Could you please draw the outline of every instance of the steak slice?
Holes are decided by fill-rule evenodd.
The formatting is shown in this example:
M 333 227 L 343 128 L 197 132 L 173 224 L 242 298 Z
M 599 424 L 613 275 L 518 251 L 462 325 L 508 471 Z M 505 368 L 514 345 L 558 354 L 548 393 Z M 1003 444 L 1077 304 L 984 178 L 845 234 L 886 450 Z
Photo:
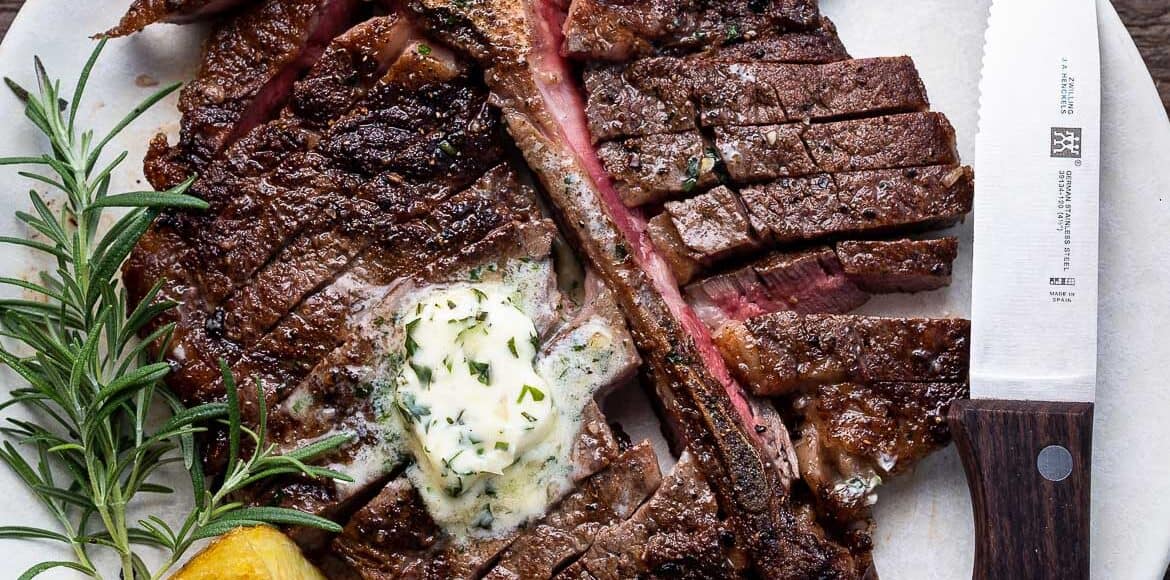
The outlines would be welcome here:
M 954 131 L 944 115 L 932 111 L 812 125 L 785 125 L 754 127 L 728 127 L 716 129 L 716 146 L 731 178 L 740 183 L 769 181 L 784 177 L 804 176 L 816 173 L 834 173 L 958 164 Z
M 724 511 L 730 515 L 744 547 L 753 557 L 756 572 L 765 577 L 849 576 L 854 568 L 848 552 L 811 531 L 797 526 L 779 470 L 755 428 L 757 419 L 743 390 L 732 380 L 703 323 L 685 303 L 665 261 L 645 236 L 645 217 L 625 207 L 596 156 L 585 118 L 585 105 L 560 54 L 559 15 L 553 3 L 488 1 L 462 6 L 442 0 L 414 0 L 411 7 L 424 16 L 434 33 L 475 56 L 485 68 L 488 84 L 516 143 L 542 182 L 573 243 L 614 291 L 656 380 L 656 387 L 675 431 L 682 434 L 700 461 Z
M 659 50 L 692 51 L 711 45 L 728 44 L 784 30 L 812 28 L 819 24 L 819 12 L 815 0 L 729 0 L 711 3 L 700 0 L 572 0 L 564 26 L 564 52 L 571 57 L 592 60 L 628 60 L 633 57 L 650 55 Z
M 955 224 L 971 210 L 973 191 L 972 171 L 967 167 L 935 166 L 900 170 L 885 170 L 785 179 L 767 185 L 744 188 L 740 193 L 746 207 L 751 208 L 754 227 L 759 234 L 773 243 L 792 242 L 848 236 L 871 236 L 906 230 L 915 231 L 943 228 Z
M 636 206 L 709 188 L 719 182 L 716 172 L 717 153 L 698 131 L 688 131 L 682 133 L 650 135 L 605 143 L 599 146 L 598 154 L 606 169 L 615 181 L 615 186 L 627 206 Z
M 950 284 L 954 260 L 958 253 L 958 240 L 952 236 L 938 239 L 922 240 L 872 241 L 844 241 L 837 244 L 837 253 L 846 274 L 864 290 L 871 293 L 918 292 L 938 289 Z
M 168 147 L 166 135 L 154 137 L 145 160 L 145 174 L 156 190 L 170 189 L 203 168 L 237 139 L 278 113 L 291 95 L 295 81 L 316 63 L 331 40 L 351 25 L 357 4 L 356 0 L 265 0 L 216 25 L 205 42 L 199 73 L 182 90 L 178 106 L 182 115 L 179 143 Z
M 930 105 L 914 62 L 908 57 L 881 57 L 810 65 L 745 62 L 741 63 L 712 62 L 708 65 L 695 67 L 690 77 L 702 125 L 706 126 L 759 125 L 812 120 L 827 120 L 857 115 L 923 111 Z
M 790 311 L 803 314 L 822 313 L 844 313 L 858 308 L 869 299 L 869 294 L 860 289 L 852 279 L 846 276 L 836 253 L 827 246 L 807 250 L 775 253 L 745 266 L 692 283 L 685 288 L 687 299 L 711 329 L 718 329 L 730 321 L 743 321 L 753 317 L 775 312 Z
M 700 56 L 717 60 L 811 64 L 834 62 L 851 58 L 839 37 L 835 26 L 828 18 L 822 18 L 819 27 L 813 30 L 784 33 L 764 33 L 754 38 L 714 47 Z
M 104 33 L 103 36 L 114 37 L 124 36 L 138 32 L 150 25 L 159 22 L 182 24 L 208 18 L 258 0 L 135 0 L 117 26 Z
M 802 315 L 791 312 L 780 312 L 724 325 L 715 339 L 735 373 L 752 392 L 761 395 L 782 395 L 822 385 L 846 382 L 870 384 L 882 382 L 966 382 L 968 370 L 970 322 L 958 319 L 905 319 L 836 315 Z
M 389 485 L 369 504 L 355 515 L 331 547 L 362 579 L 445 579 L 476 578 L 487 572 L 499 554 L 506 563 L 533 550 L 545 550 L 546 562 L 529 561 L 531 574 L 523 578 L 551 577 L 556 560 L 570 558 L 587 549 L 597 531 L 606 525 L 624 520 L 658 487 L 661 477 L 653 450 L 648 443 L 642 443 L 625 452 L 606 469 L 582 481 L 577 488 L 558 503 L 535 526 L 500 537 L 470 538 L 462 542 L 446 536 L 430 518 L 417 492 L 406 480 L 397 480 Z
M 695 131 L 637 137 L 604 143 L 597 150 L 626 205 L 634 206 L 690 193 L 697 188 L 706 189 L 717 182 L 716 166 L 722 164 L 731 180 L 738 183 L 749 183 L 816 174 L 958 164 L 953 128 L 940 113 L 912 113 L 900 115 L 814 125 L 794 124 L 754 127 L 720 127 L 715 130 L 714 149 Z
M 924 87 L 912 60 L 907 57 L 861 59 L 815 64 L 791 64 L 748 61 L 734 62 L 713 58 L 680 58 L 660 57 L 635 61 L 628 64 L 593 67 L 584 76 L 588 99 L 586 110 L 593 138 L 600 141 L 684 130 L 698 124 L 715 127 L 772 124 L 835 120 L 846 117 L 926 111 L 929 104 Z
M 746 254 L 761 247 L 761 241 L 753 229 L 749 212 L 736 194 L 726 187 L 719 187 L 707 193 L 687 200 L 666 203 L 663 215 L 653 219 L 670 219 L 679 235 L 679 239 L 689 255 L 696 257 L 701 264 L 708 265 L 733 257 Z
M 679 282 L 688 283 L 699 273 L 730 256 L 741 256 L 746 252 L 824 239 L 873 236 L 904 231 L 917 231 L 943 228 L 959 221 L 970 210 L 973 199 L 973 175 L 969 167 L 933 166 L 898 170 L 880 170 L 782 179 L 769 184 L 742 188 L 734 205 L 726 189 L 713 190 L 681 202 L 666 202 L 664 212 L 652 219 L 649 235 L 658 250 L 671 257 L 670 266 Z
M 742 267 L 708 277 L 687 286 L 685 291 L 688 300 L 708 325 L 714 330 L 730 320 L 743 321 L 759 315 L 782 311 L 791 311 L 801 314 L 827 313 L 842 314 L 858 308 L 873 294 L 934 290 L 949 284 L 953 261 L 957 256 L 958 240 L 953 237 L 929 240 L 845 241 L 837 243 L 835 248 L 820 247 L 788 252 L 776 252 Z
M 797 447 L 803 479 L 810 487 L 823 512 L 840 521 L 867 519 L 867 509 L 876 499 L 873 490 L 882 479 L 907 471 L 928 454 L 948 444 L 950 437 L 945 418 L 952 401 L 968 397 L 967 382 L 951 382 L 851 383 L 819 385 L 798 399 L 793 406 L 802 419 Z
M 598 533 L 592 547 L 556 577 L 560 579 L 621 580 L 633 578 L 697 578 L 717 579 L 742 577 L 749 565 L 748 557 L 737 544 L 733 525 L 721 516 L 715 496 L 700 470 L 700 466 L 689 451 L 684 451 L 675 467 L 655 493 L 630 519 L 607 528 Z M 510 576 L 496 574 L 496 578 L 525 578 L 530 577 L 519 574 Z

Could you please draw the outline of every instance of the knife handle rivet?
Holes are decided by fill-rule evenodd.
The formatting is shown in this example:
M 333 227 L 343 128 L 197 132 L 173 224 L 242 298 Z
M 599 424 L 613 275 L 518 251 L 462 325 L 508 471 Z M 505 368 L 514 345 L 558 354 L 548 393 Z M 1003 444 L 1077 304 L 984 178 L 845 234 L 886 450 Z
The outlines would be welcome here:
M 1073 463 L 1071 454 L 1065 447 L 1058 445 L 1050 445 L 1041 450 L 1037 457 L 1036 463 L 1039 473 L 1047 480 L 1057 482 L 1064 480 L 1072 473 Z

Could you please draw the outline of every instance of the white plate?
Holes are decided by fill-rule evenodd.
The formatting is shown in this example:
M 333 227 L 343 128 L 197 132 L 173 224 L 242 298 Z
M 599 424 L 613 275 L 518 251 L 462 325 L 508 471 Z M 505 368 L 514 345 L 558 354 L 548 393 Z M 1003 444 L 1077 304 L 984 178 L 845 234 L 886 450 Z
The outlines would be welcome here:
M 1165 385 L 1165 363 L 1170 360 L 1170 341 L 1162 338 L 1170 324 L 1170 274 L 1165 255 L 1170 224 L 1170 162 L 1170 125 L 1139 54 L 1108 1 L 1100 0 L 1104 93 L 1104 161 L 1101 240 L 1100 380 L 1094 457 L 1092 558 L 1094 578 L 1153 579 L 1163 575 L 1170 547 L 1170 455 L 1163 444 L 1170 440 L 1170 392 Z M 823 10 L 837 22 L 843 39 L 854 56 L 909 54 L 917 61 L 936 109 L 948 113 L 958 132 L 961 154 L 970 163 L 976 124 L 977 83 L 988 0 L 823 0 Z M 915 472 L 885 487 L 878 505 L 877 561 L 882 576 L 891 579 L 957 579 L 970 577 L 973 527 L 966 488 L 955 453 L 951 449 L 927 459 Z M 40 54 L 53 74 L 70 81 L 91 50 L 87 36 L 114 23 L 129 0 L 39 0 L 27 2 L 0 48 L 0 74 L 30 82 L 32 54 Z M 98 68 L 82 118 L 87 123 L 106 126 L 148 92 L 136 80 L 179 81 L 191 76 L 200 36 L 198 29 L 160 26 L 131 39 L 113 42 Z M 969 306 L 970 224 L 957 228 L 965 243 L 952 289 L 912 297 L 883 297 L 867 306 L 868 311 L 966 315 Z M 0 509 L 1 524 L 52 525 L 28 493 L 7 471 L 0 471 L 0 486 L 7 500 Z M 17 101 L 5 93 L 0 95 L 0 116 L 6 123 L 0 154 L 25 154 L 44 145 L 24 121 Z M 174 98 L 153 110 L 112 147 L 129 150 L 131 160 L 141 159 L 147 138 L 160 128 L 175 133 Z M 41 544 L 0 541 L 0 576 L 13 578 L 32 563 L 69 556 Z M 9 170 L 0 170 L 0 233 L 18 232 L 11 213 L 26 208 L 28 184 Z M 0 254 L 0 271 L 6 275 L 24 275 L 31 265 L 23 254 L 7 250 Z M 136 160 L 116 176 L 119 185 L 133 189 L 142 179 Z M 162 502 L 152 508 L 172 513 L 182 508 Z M 4 375 L 6 385 L 15 384 L 12 375 Z M 71 578 L 62 572 L 44 577 Z

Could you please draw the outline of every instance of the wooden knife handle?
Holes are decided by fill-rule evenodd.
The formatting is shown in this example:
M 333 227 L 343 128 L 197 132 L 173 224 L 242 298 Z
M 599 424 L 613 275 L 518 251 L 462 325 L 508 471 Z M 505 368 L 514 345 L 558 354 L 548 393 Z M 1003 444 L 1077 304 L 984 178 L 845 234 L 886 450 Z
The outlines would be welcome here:
M 1090 483 L 1093 407 L 1092 403 L 1056 403 L 1020 401 L 968 400 L 953 403 L 948 420 L 966 472 L 974 509 L 976 536 L 974 578 L 996 580 L 1072 580 L 1089 578 Z

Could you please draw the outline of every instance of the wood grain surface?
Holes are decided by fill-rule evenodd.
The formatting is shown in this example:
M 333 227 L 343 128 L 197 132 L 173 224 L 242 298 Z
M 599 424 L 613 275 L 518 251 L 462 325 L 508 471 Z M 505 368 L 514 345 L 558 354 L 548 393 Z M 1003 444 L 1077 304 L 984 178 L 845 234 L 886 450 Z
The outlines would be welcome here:
M 985 580 L 1089 580 L 1090 482 L 1093 405 L 1089 403 L 972 400 L 955 402 L 950 409 L 949 424 L 967 475 L 975 518 L 976 542 L 974 578 Z

